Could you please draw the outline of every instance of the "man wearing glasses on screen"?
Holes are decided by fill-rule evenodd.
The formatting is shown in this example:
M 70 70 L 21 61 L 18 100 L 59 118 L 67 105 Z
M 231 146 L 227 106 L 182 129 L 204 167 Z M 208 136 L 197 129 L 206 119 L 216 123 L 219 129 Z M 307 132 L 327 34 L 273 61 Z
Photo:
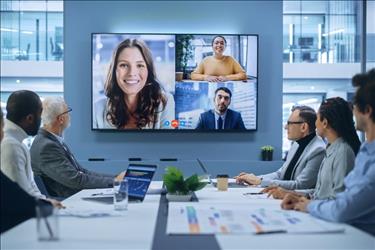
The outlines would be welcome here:
M 260 185 L 264 187 L 273 186 L 279 186 L 286 189 L 310 189 L 315 187 L 317 176 L 322 159 L 323 160 L 325 152 L 325 145 L 322 139 L 316 135 L 315 129 L 316 113 L 311 107 L 305 106 L 293 106 L 291 114 L 285 126 L 289 140 L 293 141 L 285 162 L 281 168 L 275 172 L 260 176 L 256 176 L 251 173 L 241 173 L 235 177 L 238 183 L 245 183 L 251 185 Z
M 67 106 L 63 98 L 59 97 L 47 97 L 43 102 L 43 107 L 42 118 L 43 126 L 39 131 L 34 141 L 30 150 L 31 156 L 31 164 L 35 175 L 40 176 L 44 183 L 50 195 L 60 197 L 66 198 L 83 189 L 98 188 L 107 188 L 112 186 L 114 178 L 123 180 L 124 173 L 120 173 L 117 177 L 115 175 L 101 174 L 87 170 L 80 165 L 66 143 L 64 142 L 63 133 L 70 125 L 70 112 L 73 110 Z

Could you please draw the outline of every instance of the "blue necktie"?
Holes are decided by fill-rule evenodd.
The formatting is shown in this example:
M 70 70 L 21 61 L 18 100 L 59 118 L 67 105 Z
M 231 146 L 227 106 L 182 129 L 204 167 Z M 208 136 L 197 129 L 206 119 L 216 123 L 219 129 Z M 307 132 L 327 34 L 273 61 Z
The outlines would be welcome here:
M 221 115 L 218 119 L 218 128 L 219 130 L 223 129 L 223 118 L 222 120 Z

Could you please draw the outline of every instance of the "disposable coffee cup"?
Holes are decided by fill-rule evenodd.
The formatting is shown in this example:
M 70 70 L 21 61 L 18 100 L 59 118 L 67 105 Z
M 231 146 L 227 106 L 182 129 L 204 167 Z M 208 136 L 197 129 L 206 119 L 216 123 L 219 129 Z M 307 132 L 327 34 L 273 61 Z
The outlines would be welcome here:
M 183 72 L 176 72 L 175 74 L 175 78 L 177 82 L 179 82 L 183 80 Z
M 217 175 L 217 187 L 218 191 L 227 191 L 228 187 L 228 180 L 229 176 L 226 174 L 220 174 L 222 175 Z

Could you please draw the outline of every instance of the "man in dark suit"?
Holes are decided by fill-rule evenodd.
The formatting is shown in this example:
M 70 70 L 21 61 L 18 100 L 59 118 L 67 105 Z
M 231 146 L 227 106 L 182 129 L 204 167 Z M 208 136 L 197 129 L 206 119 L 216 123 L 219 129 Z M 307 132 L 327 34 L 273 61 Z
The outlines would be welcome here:
M 240 113 L 232 110 L 228 108 L 231 102 L 232 93 L 227 87 L 221 87 L 217 89 L 216 88 L 214 100 L 215 109 L 205 112 L 201 114 L 196 129 L 216 129 L 220 130 L 225 129 L 233 129 L 242 130 L 246 129 L 245 127 Z
M 61 97 L 48 97 L 43 102 L 43 110 L 42 114 L 43 128 L 40 129 L 34 141 L 30 150 L 31 156 L 31 163 L 34 174 L 41 177 L 50 195 L 62 197 L 68 197 L 83 189 L 104 188 L 112 187 L 114 179 L 123 179 L 125 172 L 121 173 L 116 177 L 115 175 L 101 174 L 87 170 L 80 165 L 64 141 L 62 136 L 65 129 L 69 127 L 70 123 L 70 117 L 69 112 L 72 111 Z

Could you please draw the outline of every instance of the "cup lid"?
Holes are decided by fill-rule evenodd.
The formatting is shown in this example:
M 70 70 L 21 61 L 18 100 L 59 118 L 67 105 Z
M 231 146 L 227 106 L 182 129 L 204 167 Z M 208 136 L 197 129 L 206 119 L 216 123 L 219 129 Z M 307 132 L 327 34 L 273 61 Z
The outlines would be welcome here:
M 229 175 L 225 174 L 219 174 L 218 173 L 217 178 L 229 178 Z

